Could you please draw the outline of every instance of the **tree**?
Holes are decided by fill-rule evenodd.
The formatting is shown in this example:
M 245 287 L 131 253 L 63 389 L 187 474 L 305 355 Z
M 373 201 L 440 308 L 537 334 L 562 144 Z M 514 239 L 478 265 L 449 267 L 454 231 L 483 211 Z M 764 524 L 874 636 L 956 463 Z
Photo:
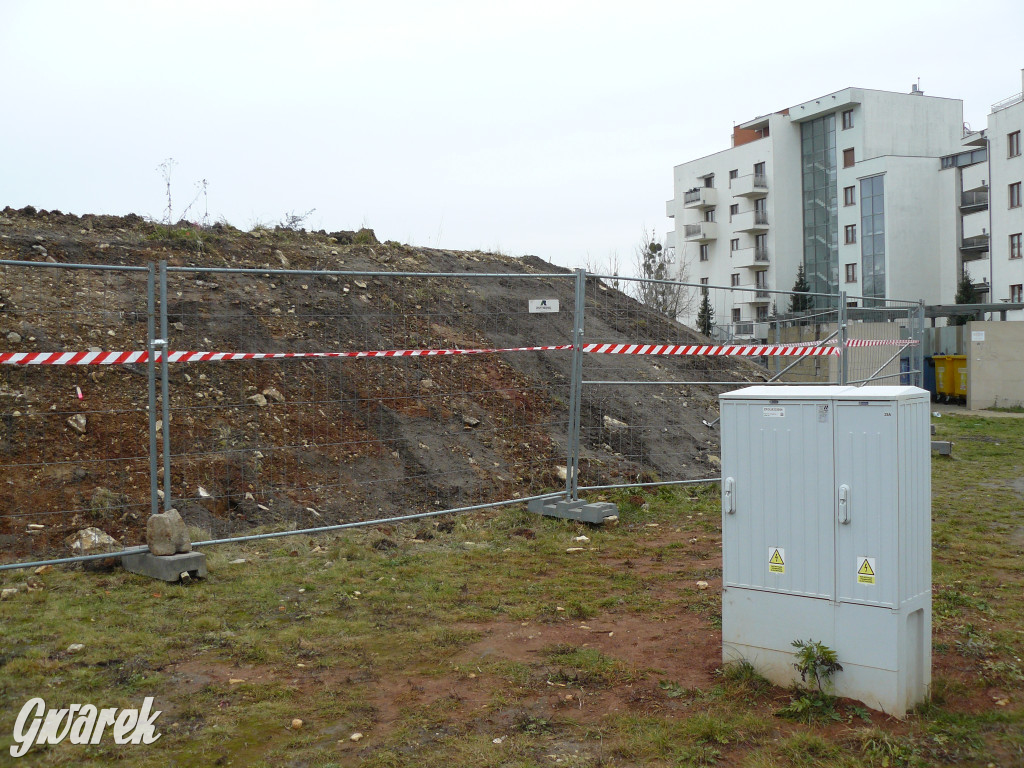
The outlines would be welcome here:
M 798 267 L 796 280 L 792 289 L 794 293 L 790 298 L 790 312 L 802 312 L 811 308 L 811 297 L 796 295 L 802 293 L 806 294 L 810 292 L 810 286 L 806 279 L 803 265 L 801 263 Z
M 714 309 L 711 304 L 709 297 L 709 290 L 705 287 L 702 291 L 702 299 L 698 311 L 696 323 L 698 332 L 706 336 L 711 336 L 714 323 Z
M 685 264 L 674 275 L 672 270 L 673 262 L 670 255 L 656 239 L 653 231 L 649 233 L 645 229 L 642 239 L 636 250 L 636 272 L 643 280 L 635 282 L 634 298 L 656 311 L 674 319 L 688 309 L 689 301 L 685 286 L 674 282 L 646 282 L 650 281 L 685 281 Z
M 955 297 L 955 304 L 974 304 L 978 303 L 978 299 L 977 292 L 968 273 L 963 271 L 961 279 L 958 284 L 958 288 Z M 974 315 L 967 314 L 965 315 L 957 315 L 950 318 L 950 325 L 964 325 L 969 321 L 974 319 Z

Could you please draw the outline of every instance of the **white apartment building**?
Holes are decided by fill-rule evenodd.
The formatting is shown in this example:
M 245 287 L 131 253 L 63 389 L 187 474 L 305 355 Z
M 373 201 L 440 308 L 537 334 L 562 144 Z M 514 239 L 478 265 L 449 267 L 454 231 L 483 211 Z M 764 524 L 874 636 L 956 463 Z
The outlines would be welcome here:
M 952 196 L 952 209 L 958 213 L 944 222 L 943 240 L 953 246 L 946 249 L 943 282 L 943 303 L 952 303 L 961 269 L 970 275 L 981 301 L 1016 303 L 1024 302 L 1024 210 L 1021 185 L 1024 180 L 1024 156 L 1022 152 L 1022 134 L 1024 130 L 1024 73 L 1022 73 L 1022 91 L 993 105 L 986 129 L 965 134 L 959 151 L 941 157 L 940 177 L 944 195 Z M 1024 320 L 1024 310 L 1007 311 L 1007 319 Z
M 926 96 L 915 86 L 909 95 L 850 87 L 735 126 L 732 147 L 712 155 L 684 163 L 674 169 L 674 198 L 667 203 L 667 213 L 675 225 L 666 238 L 688 280 L 713 285 L 789 290 L 795 282 L 798 265 L 803 264 L 811 292 L 836 294 L 846 291 L 853 306 L 878 298 L 923 299 L 930 304 L 944 301 L 949 286 L 943 272 L 944 221 L 950 218 L 951 189 L 937 180 L 941 157 L 961 148 L 963 115 L 961 100 Z M 757 336 L 764 325 L 750 322 L 768 318 L 772 301 L 768 293 L 735 291 L 727 319 L 716 307 L 716 320 L 724 335 Z

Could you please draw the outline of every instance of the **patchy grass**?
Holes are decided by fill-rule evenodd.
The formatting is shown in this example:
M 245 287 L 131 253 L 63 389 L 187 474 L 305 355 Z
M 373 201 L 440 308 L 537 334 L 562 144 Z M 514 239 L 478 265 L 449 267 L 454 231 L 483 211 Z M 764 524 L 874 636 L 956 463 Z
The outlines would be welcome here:
M 169 586 L 119 571 L 98 574 L 79 570 L 0 573 L 2 587 L 35 584 L 0 603 L 0 753 L 7 754 L 17 713 L 28 698 L 41 695 L 52 706 L 91 702 L 103 707 L 138 707 L 145 696 L 155 696 L 161 740 L 150 746 L 60 744 L 35 748 L 21 762 L 27 766 L 269 765 L 462 766 L 925 766 L 951 763 L 1012 765 L 1024 762 L 1024 521 L 1020 480 L 1024 470 L 1024 424 L 1012 419 L 945 417 L 938 421 L 939 438 L 955 441 L 953 457 L 934 457 L 934 659 L 932 700 L 901 722 L 841 699 L 826 722 L 798 723 L 775 716 L 791 695 L 768 684 L 748 663 L 720 667 L 720 524 L 717 488 L 628 489 L 604 495 L 621 505 L 620 525 L 606 529 L 535 517 L 520 509 L 464 515 L 426 541 L 413 541 L 422 525 L 399 526 L 386 534 L 396 547 L 376 549 L 382 532 L 365 530 L 330 536 L 257 542 L 208 550 L 210 577 L 203 582 Z

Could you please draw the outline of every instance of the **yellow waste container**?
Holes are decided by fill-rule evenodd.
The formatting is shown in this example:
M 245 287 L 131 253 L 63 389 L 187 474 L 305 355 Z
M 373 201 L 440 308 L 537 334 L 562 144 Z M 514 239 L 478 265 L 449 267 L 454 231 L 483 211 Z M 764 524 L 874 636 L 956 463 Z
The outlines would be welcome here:
M 967 359 L 965 355 L 949 356 L 950 366 L 954 371 L 953 380 L 953 395 L 959 398 L 963 398 L 966 402 L 968 377 L 967 370 Z
M 954 375 L 956 369 L 954 359 L 958 356 L 942 355 L 934 355 L 936 391 L 937 395 L 940 399 L 948 399 L 955 396 L 955 386 Z

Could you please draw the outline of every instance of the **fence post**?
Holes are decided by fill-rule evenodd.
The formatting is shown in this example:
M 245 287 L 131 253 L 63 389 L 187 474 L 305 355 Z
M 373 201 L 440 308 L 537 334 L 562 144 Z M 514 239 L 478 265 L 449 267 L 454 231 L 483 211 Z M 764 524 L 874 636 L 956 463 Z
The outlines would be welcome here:
M 169 386 L 168 381 L 168 353 L 169 349 L 168 338 L 167 293 L 167 261 L 162 259 L 159 263 L 160 291 L 160 341 L 162 347 L 161 362 L 161 389 L 162 411 L 163 457 L 164 512 L 172 508 L 170 463 Z
M 841 357 L 840 364 L 840 384 L 845 386 L 848 382 L 848 349 L 847 340 L 848 336 L 847 319 L 847 293 L 840 290 L 839 297 L 838 316 L 837 320 L 838 324 L 838 342 L 840 346 Z
M 911 346 L 911 369 L 917 372 L 913 374 L 913 385 L 923 389 L 924 358 L 923 341 L 925 317 L 925 303 L 922 298 L 915 308 L 913 313 L 912 338 L 916 340 L 917 344 Z
M 147 353 L 148 403 L 150 478 L 150 512 L 154 515 L 159 513 L 158 478 L 159 474 L 156 426 L 156 393 L 155 374 L 156 370 L 155 357 L 156 346 L 155 331 L 155 269 L 152 263 L 148 266 L 147 285 Z
M 583 358 L 582 343 L 584 332 L 586 280 L 587 273 L 584 268 L 576 269 L 575 284 L 573 339 L 573 352 L 570 387 L 569 420 L 567 442 L 566 496 L 568 500 L 578 500 L 581 417 L 581 410 Z

